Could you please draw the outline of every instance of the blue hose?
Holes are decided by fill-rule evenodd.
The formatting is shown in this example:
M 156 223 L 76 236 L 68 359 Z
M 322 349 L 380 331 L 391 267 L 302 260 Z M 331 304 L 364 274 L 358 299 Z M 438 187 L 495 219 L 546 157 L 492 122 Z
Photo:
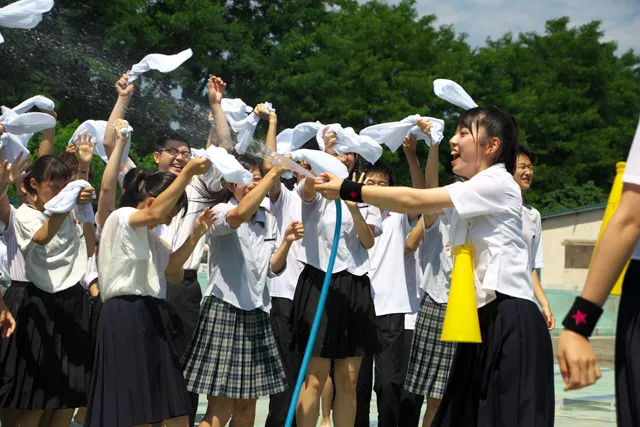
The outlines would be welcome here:
M 285 425 L 287 427 L 291 427 L 295 415 L 298 399 L 305 379 L 308 366 L 319 327 L 331 280 L 333 268 L 339 244 L 342 216 L 341 207 L 341 200 L 336 200 L 336 223 L 332 248 L 327 269 L 313 323 L 297 380 L 293 395 L 291 400 Z

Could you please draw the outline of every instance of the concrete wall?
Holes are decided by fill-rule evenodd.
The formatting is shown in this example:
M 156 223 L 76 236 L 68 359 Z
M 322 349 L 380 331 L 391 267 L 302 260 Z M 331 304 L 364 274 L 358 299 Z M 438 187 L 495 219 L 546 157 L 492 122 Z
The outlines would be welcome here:
M 547 218 L 542 220 L 545 267 L 542 270 L 542 284 L 545 289 L 552 289 L 578 291 L 582 289 L 589 269 L 575 268 L 565 268 L 565 242 L 570 241 L 596 242 L 604 213 L 604 208 L 592 210 Z

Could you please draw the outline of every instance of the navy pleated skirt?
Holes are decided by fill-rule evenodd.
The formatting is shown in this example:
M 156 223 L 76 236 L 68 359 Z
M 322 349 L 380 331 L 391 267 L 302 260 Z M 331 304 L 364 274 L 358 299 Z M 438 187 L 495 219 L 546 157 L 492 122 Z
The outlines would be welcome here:
M 88 388 L 91 376 L 92 348 L 88 301 L 84 290 L 80 284 L 56 293 L 49 293 L 39 289 L 32 283 L 14 281 L 5 294 L 5 301 L 16 322 L 16 329 L 10 338 L 0 340 L 0 408 L 25 409 L 62 409 L 82 407 L 86 405 Z
M 482 340 L 481 344 L 458 343 L 445 391 L 432 426 L 464 427 L 545 427 L 554 425 L 554 394 L 553 353 L 551 339 L 543 317 L 535 302 L 499 294 L 497 299 L 478 310 Z
M 630 265 L 625 276 L 619 308 L 616 335 L 615 368 L 616 374 L 616 407 L 619 427 L 635 427 L 640 425 L 640 361 L 639 357 L 640 351 L 640 260 L 633 260 Z
M 139 425 L 157 423 L 173 418 L 190 414 L 191 410 L 190 400 L 177 357 L 173 348 L 169 334 L 163 323 L 157 301 L 150 296 L 120 296 L 108 299 L 104 302 L 98 323 L 98 336 L 95 354 L 94 369 L 88 399 L 87 411 L 84 426 L 99 427 L 128 427 Z

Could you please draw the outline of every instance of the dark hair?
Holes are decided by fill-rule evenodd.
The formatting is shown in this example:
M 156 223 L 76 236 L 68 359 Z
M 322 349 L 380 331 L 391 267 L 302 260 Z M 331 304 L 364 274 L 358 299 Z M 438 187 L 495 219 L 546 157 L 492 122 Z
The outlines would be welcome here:
M 220 203 L 227 203 L 233 196 L 232 192 L 224 185 L 219 191 L 213 191 L 208 188 L 202 177 L 197 177 L 200 181 L 201 185 L 194 186 L 200 197 L 197 201 L 200 203 L 210 204 L 212 207 Z M 258 167 L 262 176 L 265 175 L 263 164 L 257 157 L 248 153 L 235 156 L 237 160 L 242 166 L 245 169 L 249 171 Z
M 62 161 L 71 171 L 73 176 L 79 174 L 79 163 L 75 154 L 71 152 L 65 151 L 58 156 Z M 94 174 L 93 168 L 90 164 L 89 167 L 88 178 L 89 182 L 93 182 Z
M 518 158 L 520 155 L 524 155 L 528 157 L 532 164 L 536 164 L 537 157 L 535 153 L 524 145 L 519 145 L 518 149 L 519 149 L 517 156 Z
M 510 174 L 514 173 L 515 169 L 519 144 L 519 132 L 517 124 L 513 116 L 494 106 L 487 107 L 478 107 L 465 111 L 460 117 L 458 121 L 458 127 L 463 127 L 468 128 L 473 136 L 473 125 L 476 124 L 477 128 L 483 127 L 488 138 L 495 137 L 499 138 L 501 142 L 501 147 L 496 159 L 496 163 L 504 163 L 507 170 Z
M 39 183 L 47 181 L 51 181 L 55 182 L 59 181 L 70 180 L 72 175 L 71 170 L 57 157 L 53 155 L 45 155 L 40 157 L 33 163 L 27 176 L 24 181 L 25 188 L 29 194 L 33 195 L 37 194 L 36 190 L 30 185 L 30 179 L 33 178 Z
M 364 166 L 363 171 L 366 177 L 371 174 L 377 174 L 385 176 L 389 182 L 389 186 L 395 186 L 395 175 L 393 170 L 390 165 L 380 161 L 376 163 Z
M 132 207 L 137 208 L 138 205 L 146 200 L 150 197 L 157 197 L 171 185 L 176 178 L 176 175 L 166 172 L 157 172 L 153 173 L 147 170 L 142 169 L 132 175 L 129 185 L 125 187 L 125 191 L 121 198 L 119 207 Z M 186 192 L 182 192 L 175 206 L 183 212 L 183 217 L 186 213 L 188 202 Z M 130 170 L 127 174 L 128 176 L 131 172 Z
M 147 174 L 147 176 L 153 172 L 149 170 L 144 168 L 140 168 L 136 167 L 131 169 L 127 172 L 123 178 L 122 187 L 124 191 L 133 184 L 132 183 L 138 179 L 138 175 L 143 174 Z
M 174 131 L 171 131 L 164 134 L 159 138 L 156 141 L 155 147 L 155 151 L 161 151 L 166 148 L 169 141 L 177 141 L 186 145 L 190 149 L 190 145 L 187 140 L 184 136 Z

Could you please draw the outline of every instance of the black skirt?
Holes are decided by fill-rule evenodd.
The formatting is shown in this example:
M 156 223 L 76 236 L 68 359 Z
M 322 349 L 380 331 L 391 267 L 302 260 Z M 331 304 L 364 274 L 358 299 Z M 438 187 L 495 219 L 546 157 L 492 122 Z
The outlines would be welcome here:
M 452 426 L 533 427 L 554 426 L 554 387 L 552 343 L 546 324 L 536 304 L 528 300 L 498 294 L 497 299 L 478 310 L 482 339 L 482 344 L 458 343 L 445 391 L 432 426 Z
M 111 298 L 104 302 L 98 326 L 98 342 L 96 347 L 94 369 L 92 377 L 84 426 L 107 427 L 126 427 L 156 423 L 169 419 L 190 414 L 191 410 L 190 400 L 178 361 L 171 344 L 169 335 L 162 322 L 157 300 L 148 296 L 120 296 Z
M 381 347 L 377 334 L 375 309 L 372 297 L 370 280 L 367 275 L 359 276 L 343 271 L 332 275 L 331 282 L 312 355 L 316 357 L 332 359 L 341 359 L 349 357 L 360 357 L 380 353 Z M 295 292 L 292 313 L 292 350 L 303 354 L 307 344 L 325 276 L 326 273 L 307 264 L 301 273 Z
M 59 409 L 83 407 L 86 403 L 91 374 L 92 348 L 91 335 L 89 329 L 89 309 L 85 291 L 79 283 L 68 289 L 52 294 L 41 290 L 31 283 L 14 281 L 5 296 L 6 303 L 16 321 L 16 329 L 12 336 L 0 341 L 0 363 L 2 375 L 0 382 L 0 408 L 27 409 Z
M 624 280 L 618 315 L 616 338 L 615 363 L 616 379 L 616 407 L 619 427 L 634 427 L 640 425 L 640 360 L 638 356 L 640 349 L 640 260 L 632 260 Z
M 162 306 L 164 321 L 172 339 L 172 342 L 179 359 L 182 358 L 192 338 L 199 321 L 200 311 L 203 295 L 197 276 L 197 270 L 185 270 L 183 282 L 179 285 L 171 285 L 167 287 L 167 295 L 166 300 L 162 300 Z

